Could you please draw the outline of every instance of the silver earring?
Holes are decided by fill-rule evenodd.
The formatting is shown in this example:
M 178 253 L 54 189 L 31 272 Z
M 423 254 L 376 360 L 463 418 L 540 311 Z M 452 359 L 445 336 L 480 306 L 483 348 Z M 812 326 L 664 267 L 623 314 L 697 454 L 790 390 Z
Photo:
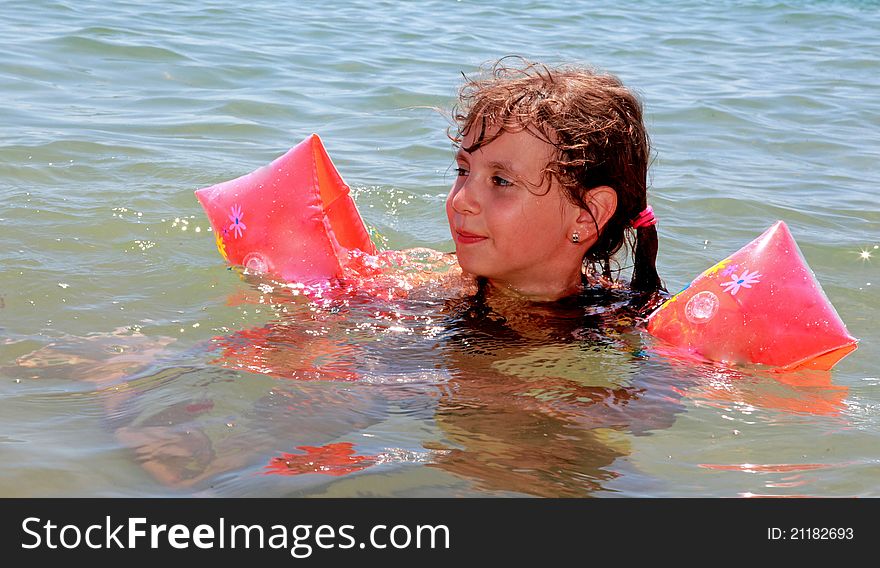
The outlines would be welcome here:
M 579 243 L 580 237 L 579 232 L 575 230 L 572 234 L 571 239 L 572 243 L 576 243 L 575 244 Z

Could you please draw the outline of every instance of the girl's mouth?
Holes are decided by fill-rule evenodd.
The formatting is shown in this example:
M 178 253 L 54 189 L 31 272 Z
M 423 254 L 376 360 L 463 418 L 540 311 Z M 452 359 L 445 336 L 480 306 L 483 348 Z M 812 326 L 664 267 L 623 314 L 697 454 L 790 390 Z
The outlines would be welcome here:
M 488 237 L 483 236 L 470 233 L 458 230 L 455 230 L 455 239 L 457 243 L 462 244 L 471 244 L 475 243 L 480 242 L 487 239 Z

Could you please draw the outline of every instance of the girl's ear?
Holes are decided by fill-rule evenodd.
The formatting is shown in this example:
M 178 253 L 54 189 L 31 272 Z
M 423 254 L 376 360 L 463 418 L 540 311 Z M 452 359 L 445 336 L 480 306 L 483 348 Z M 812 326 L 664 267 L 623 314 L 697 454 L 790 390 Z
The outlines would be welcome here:
M 597 225 L 600 233 L 616 211 L 617 205 L 617 194 L 615 190 L 608 186 L 599 186 L 588 191 L 586 197 L 586 202 L 589 209 L 582 209 L 577 220 L 578 224 L 587 227 L 592 231 Z

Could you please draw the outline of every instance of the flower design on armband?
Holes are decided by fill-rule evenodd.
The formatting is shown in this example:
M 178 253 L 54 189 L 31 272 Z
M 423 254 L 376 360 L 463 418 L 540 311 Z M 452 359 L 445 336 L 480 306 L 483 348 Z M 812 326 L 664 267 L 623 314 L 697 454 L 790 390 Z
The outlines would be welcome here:
M 246 229 L 246 225 L 242 222 L 243 214 L 241 206 L 237 205 L 233 205 L 229 217 L 231 223 L 228 230 L 234 234 L 235 238 L 240 238 Z
M 731 280 L 723 283 L 721 285 L 724 290 L 732 295 L 736 295 L 741 288 L 751 288 L 753 284 L 760 283 L 759 277 L 762 275 L 757 272 L 749 272 L 748 269 L 744 269 L 740 275 L 732 274 Z

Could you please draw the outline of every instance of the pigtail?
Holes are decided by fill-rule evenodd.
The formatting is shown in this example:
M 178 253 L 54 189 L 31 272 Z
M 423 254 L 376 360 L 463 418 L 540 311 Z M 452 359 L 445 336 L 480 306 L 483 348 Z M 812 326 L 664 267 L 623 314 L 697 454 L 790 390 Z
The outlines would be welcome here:
M 654 292 L 659 290 L 666 291 L 656 269 L 656 260 L 658 249 L 658 237 L 656 225 L 642 226 L 636 229 L 636 238 L 633 255 L 634 259 L 632 279 L 630 286 L 635 292 Z

